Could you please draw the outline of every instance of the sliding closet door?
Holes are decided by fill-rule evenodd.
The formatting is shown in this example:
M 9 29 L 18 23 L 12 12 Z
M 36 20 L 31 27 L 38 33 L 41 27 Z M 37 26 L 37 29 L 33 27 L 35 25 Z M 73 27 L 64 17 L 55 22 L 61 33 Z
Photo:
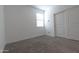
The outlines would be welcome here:
M 55 19 L 56 31 L 56 36 L 60 37 L 64 37 L 67 38 L 68 36 L 68 16 L 67 15 L 68 13 L 64 11 L 55 15 Z
M 69 31 L 68 34 L 70 38 L 74 39 L 79 40 L 79 7 L 77 7 L 72 9 L 66 12 L 68 12 L 69 24 L 69 28 L 68 26 Z
M 60 13 L 59 13 L 55 15 L 56 28 L 56 36 L 63 37 L 64 35 L 64 12 Z
M 55 15 L 55 19 L 56 31 L 56 36 L 63 37 L 71 39 L 79 40 L 79 7 L 74 7 L 76 8 L 72 8 L 63 12 L 59 13 Z

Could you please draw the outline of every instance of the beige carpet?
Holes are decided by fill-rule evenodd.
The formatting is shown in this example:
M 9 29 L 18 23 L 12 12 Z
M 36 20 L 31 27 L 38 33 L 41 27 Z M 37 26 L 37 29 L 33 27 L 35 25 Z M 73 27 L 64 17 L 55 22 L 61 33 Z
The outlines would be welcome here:
M 56 37 L 44 36 L 46 35 L 42 36 L 41 36 L 29 39 L 21 41 L 16 42 L 11 44 L 7 44 L 4 50 L 4 54 L 5 52 L 8 53 L 76 53 L 77 52 L 78 54 L 79 50 L 79 41 L 68 39 L 58 37 L 54 38 Z M 8 50 L 8 51 L 7 52 L 7 50 Z

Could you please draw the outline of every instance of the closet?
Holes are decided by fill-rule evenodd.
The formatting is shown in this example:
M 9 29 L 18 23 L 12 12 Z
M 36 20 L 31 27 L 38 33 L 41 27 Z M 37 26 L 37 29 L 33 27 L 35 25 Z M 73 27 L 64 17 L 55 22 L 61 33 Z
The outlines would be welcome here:
M 56 32 L 55 30 L 56 36 L 61 37 L 72 39 L 79 40 L 79 7 L 77 6 L 78 7 L 74 7 L 61 12 L 55 14 L 55 26 Z

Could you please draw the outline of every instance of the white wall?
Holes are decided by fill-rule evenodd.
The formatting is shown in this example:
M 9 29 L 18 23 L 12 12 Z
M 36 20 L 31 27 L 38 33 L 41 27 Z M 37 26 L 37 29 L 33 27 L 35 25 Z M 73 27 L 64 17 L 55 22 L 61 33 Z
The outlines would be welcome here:
M 23 40 L 29 38 L 38 36 L 43 35 L 44 35 L 45 31 L 44 33 L 44 26 L 43 28 L 41 27 L 37 27 L 36 24 L 36 12 L 42 12 L 43 14 L 43 11 L 39 10 L 36 9 L 30 6 L 5 6 L 5 11 L 4 9 L 5 14 L 6 24 L 6 37 L 7 43 L 15 42 L 21 40 Z
M 2 52 L 4 48 L 6 43 L 5 40 L 5 30 L 4 17 L 4 9 L 3 11 L 4 8 L 5 7 L 0 5 L 0 52 Z
M 51 8 L 49 8 L 49 9 L 45 11 L 45 23 L 46 35 L 53 36 L 54 36 L 54 16 L 52 14 Z
M 52 5 L 35 5 L 37 6 L 33 6 L 42 10 L 45 10 L 45 34 L 49 36 L 55 36 L 54 33 L 54 17 L 52 13 L 53 13 L 52 8 L 53 7 L 55 6 Z

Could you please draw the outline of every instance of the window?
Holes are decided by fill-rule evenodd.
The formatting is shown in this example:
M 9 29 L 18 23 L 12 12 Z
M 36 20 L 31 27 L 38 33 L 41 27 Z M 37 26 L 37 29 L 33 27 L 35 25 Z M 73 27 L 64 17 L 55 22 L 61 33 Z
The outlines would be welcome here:
M 44 25 L 44 19 L 43 21 L 44 18 L 42 13 L 38 13 L 36 14 L 36 18 L 37 22 L 36 20 L 37 24 L 36 22 L 37 27 L 43 27 Z

